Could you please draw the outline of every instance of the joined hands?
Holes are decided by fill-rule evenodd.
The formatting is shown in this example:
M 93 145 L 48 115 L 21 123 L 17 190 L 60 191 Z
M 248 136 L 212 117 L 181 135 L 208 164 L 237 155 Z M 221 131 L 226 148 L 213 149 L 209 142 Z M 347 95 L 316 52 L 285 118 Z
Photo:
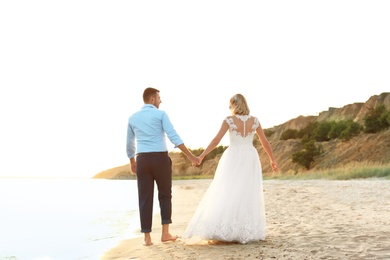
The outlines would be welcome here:
M 203 158 L 199 157 L 201 156 L 197 157 L 193 156 L 195 157 L 190 161 L 192 162 L 192 166 L 197 166 L 201 165 Z

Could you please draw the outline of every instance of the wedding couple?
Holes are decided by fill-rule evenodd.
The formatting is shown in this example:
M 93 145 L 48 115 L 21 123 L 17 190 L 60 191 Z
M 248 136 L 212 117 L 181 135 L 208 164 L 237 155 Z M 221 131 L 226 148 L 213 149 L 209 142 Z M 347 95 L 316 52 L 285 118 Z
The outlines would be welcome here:
M 257 150 L 253 145 L 253 138 L 256 133 L 262 145 L 269 157 L 273 171 L 277 171 L 277 165 L 270 145 L 257 118 L 250 115 L 250 111 L 244 96 L 240 94 L 234 95 L 230 100 L 229 108 L 232 114 L 223 120 L 220 130 L 200 156 L 196 157 L 189 151 L 180 137 L 175 130 L 166 112 L 158 109 L 161 102 L 159 90 L 152 88 L 145 88 L 143 95 L 144 105 L 141 110 L 133 114 L 128 120 L 127 139 L 127 154 L 130 160 L 131 170 L 137 177 L 139 207 L 141 226 L 141 231 L 144 235 L 144 245 L 149 246 L 153 244 L 150 236 L 152 224 L 154 188 L 154 183 L 157 184 L 162 227 L 161 242 L 176 241 L 178 237 L 170 234 L 168 225 L 172 223 L 172 162 L 168 154 L 165 139 L 166 135 L 172 143 L 182 151 L 193 164 L 199 165 L 207 154 L 211 152 L 219 143 L 227 131 L 229 131 L 230 144 L 221 157 L 212 182 L 206 192 L 182 236 L 184 238 L 198 237 L 206 240 L 246 243 L 265 239 L 266 224 L 262 182 L 262 170 Z

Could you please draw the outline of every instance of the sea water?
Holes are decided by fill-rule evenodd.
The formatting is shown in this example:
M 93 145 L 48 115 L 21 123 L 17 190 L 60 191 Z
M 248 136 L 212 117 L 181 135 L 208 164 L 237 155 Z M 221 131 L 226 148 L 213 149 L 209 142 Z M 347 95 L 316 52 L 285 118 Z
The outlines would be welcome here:
M 45 179 L 23 178 L 0 178 L 0 260 L 25 260 L 99 259 L 104 252 L 117 245 L 120 240 L 132 238 L 139 235 L 139 220 L 136 181 L 132 180 L 73 179 Z

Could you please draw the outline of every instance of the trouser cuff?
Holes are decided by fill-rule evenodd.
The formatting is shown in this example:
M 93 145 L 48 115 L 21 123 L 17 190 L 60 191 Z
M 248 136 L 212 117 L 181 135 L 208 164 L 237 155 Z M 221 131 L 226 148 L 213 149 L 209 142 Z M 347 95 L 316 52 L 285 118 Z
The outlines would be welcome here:
M 162 220 L 162 224 L 164 225 L 165 224 L 171 224 L 172 222 L 172 220 Z

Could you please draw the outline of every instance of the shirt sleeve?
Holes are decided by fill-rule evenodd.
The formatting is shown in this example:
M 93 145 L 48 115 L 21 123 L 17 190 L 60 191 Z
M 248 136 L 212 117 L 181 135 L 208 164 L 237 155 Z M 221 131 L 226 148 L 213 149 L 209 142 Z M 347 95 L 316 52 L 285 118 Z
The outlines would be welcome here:
M 179 145 L 183 144 L 183 142 L 179 135 L 178 135 L 171 122 L 167 114 L 167 113 L 164 112 L 162 115 L 162 123 L 163 129 L 169 139 L 175 146 L 176 149 Z
M 135 135 L 133 130 L 130 124 L 130 122 L 128 122 L 127 136 L 127 140 L 126 149 L 128 158 L 132 158 L 135 157 Z

